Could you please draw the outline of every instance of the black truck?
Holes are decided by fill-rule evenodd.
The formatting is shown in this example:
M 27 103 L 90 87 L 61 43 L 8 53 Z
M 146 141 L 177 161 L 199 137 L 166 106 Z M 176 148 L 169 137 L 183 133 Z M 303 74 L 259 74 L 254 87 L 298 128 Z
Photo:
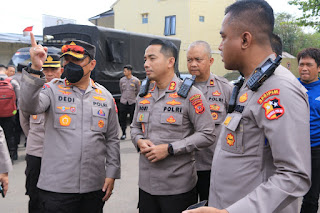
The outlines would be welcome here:
M 95 68 L 91 74 L 91 78 L 108 89 L 117 101 L 120 97 L 119 79 L 123 76 L 123 66 L 130 63 L 133 67 L 132 74 L 141 80 L 146 77 L 144 69 L 144 53 L 146 48 L 151 40 L 156 38 L 170 40 L 176 45 L 179 51 L 181 42 L 179 39 L 143 34 L 136 33 L 96 26 L 93 26 L 71 24 L 61 25 L 43 28 L 43 45 L 61 48 L 65 41 L 73 39 L 83 40 L 96 46 L 96 59 L 97 63 Z M 177 75 L 179 76 L 178 65 L 178 60 L 175 69 Z

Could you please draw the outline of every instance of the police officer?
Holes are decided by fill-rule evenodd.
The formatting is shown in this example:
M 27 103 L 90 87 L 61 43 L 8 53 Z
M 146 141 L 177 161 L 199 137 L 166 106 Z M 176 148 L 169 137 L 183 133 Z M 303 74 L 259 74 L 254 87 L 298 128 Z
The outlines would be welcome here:
M 20 110 L 20 123 L 25 135 L 27 136 L 26 157 L 26 164 L 27 164 L 25 172 L 26 176 L 26 193 L 30 198 L 28 207 L 29 213 L 36 212 L 41 212 L 41 207 L 39 199 L 39 189 L 37 188 L 37 184 L 39 177 L 41 164 L 41 160 L 43 149 L 43 145 L 45 130 L 44 124 L 45 122 L 45 113 L 35 115 L 31 115 Z M 60 78 L 63 69 L 61 68 L 60 57 L 61 56 L 53 54 L 48 56 L 42 67 L 45 76 L 46 82 L 50 82 L 53 78 Z
M 127 118 L 127 114 L 131 115 L 130 116 L 130 124 L 131 124 L 133 117 L 135 106 L 135 102 L 136 96 L 137 96 L 140 89 L 140 80 L 132 75 L 132 69 L 133 69 L 131 65 L 125 65 L 123 69 L 124 77 L 121 78 L 119 83 L 120 85 L 121 97 L 119 107 L 119 119 L 122 132 L 121 140 L 123 140 L 126 138 Z
M 102 86 L 93 82 L 90 78 L 90 74 L 95 66 L 95 47 L 87 42 L 75 40 L 67 41 L 61 49 L 66 79 L 58 79 L 44 85 L 45 79 L 36 77 L 43 76 L 41 69 L 47 56 L 47 48 L 36 44 L 33 34 L 31 34 L 31 41 L 32 47 L 30 51 L 32 66 L 23 72 L 21 83 L 23 93 L 20 106 L 23 111 L 32 114 L 46 113 L 44 145 L 39 180 L 37 185 L 40 189 L 40 194 L 42 205 L 42 212 L 100 212 L 106 200 L 110 197 L 114 186 L 114 179 L 120 177 L 120 159 L 118 131 L 119 127 L 115 104 L 111 94 Z
M 0 184 L 3 189 L 4 194 L 5 196 L 8 190 L 8 186 L 9 182 L 8 173 L 12 168 L 12 165 L 6 142 L 5 135 L 3 130 L 1 126 L 0 127 Z
M 222 212 L 237 213 L 251 212 L 268 213 L 274 212 L 281 213 L 298 212 L 298 198 L 304 195 L 310 187 L 311 164 L 310 157 L 309 112 L 306 91 L 290 71 L 280 65 L 270 77 L 264 81 L 256 91 L 250 89 L 254 79 L 249 80 L 256 69 L 264 65 L 267 60 L 274 57 L 270 42 L 274 24 L 273 10 L 266 1 L 237 1 L 226 9 L 220 33 L 222 37 L 222 41 L 219 47 L 226 69 L 233 70 L 239 70 L 244 76 L 246 80 L 240 89 L 236 102 L 237 106 L 233 112 L 227 115 L 223 125 L 213 159 L 209 201 L 209 206 L 185 212 L 201 213 L 199 212 L 214 213 Z
M 215 124 L 215 134 L 218 139 L 221 128 L 221 125 L 227 113 L 228 105 L 232 90 L 232 85 L 224 78 L 210 73 L 210 66 L 213 64 L 214 60 L 211 56 L 211 49 L 209 44 L 204 41 L 195 41 L 189 45 L 187 52 L 187 64 L 189 73 L 196 76 L 194 86 L 198 88 L 204 95 L 209 105 L 211 114 Z M 211 165 L 216 143 L 213 144 L 213 145 L 204 149 L 195 152 L 197 173 L 198 177 L 197 186 L 197 190 L 200 200 L 208 200 L 210 183 Z
M 210 114 L 209 107 L 202 93 L 194 87 L 191 88 L 185 99 L 177 94 L 181 85 L 181 80 L 174 74 L 174 67 L 177 56 L 177 49 L 172 42 L 156 39 L 151 41 L 145 52 L 145 68 L 147 77 L 151 80 L 155 81 L 149 89 L 148 94 L 143 97 L 137 97 L 136 106 L 134 117 L 131 126 L 131 136 L 133 143 L 140 152 L 139 169 L 139 213 L 152 212 L 179 213 L 198 200 L 195 188 L 197 178 L 194 163 L 194 150 L 209 146 L 214 142 L 214 124 Z

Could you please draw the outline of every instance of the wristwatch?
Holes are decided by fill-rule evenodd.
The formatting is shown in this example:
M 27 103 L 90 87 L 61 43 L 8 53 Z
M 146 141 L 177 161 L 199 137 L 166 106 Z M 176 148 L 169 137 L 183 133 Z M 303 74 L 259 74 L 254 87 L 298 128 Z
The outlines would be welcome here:
M 40 75 L 41 78 L 45 76 L 44 75 L 42 71 L 44 69 L 39 70 L 35 70 L 30 67 L 32 66 L 28 66 L 26 70 L 28 73 L 33 74 Z
M 172 144 L 169 143 L 168 146 L 168 151 L 169 155 L 173 156 L 174 154 L 174 152 Z

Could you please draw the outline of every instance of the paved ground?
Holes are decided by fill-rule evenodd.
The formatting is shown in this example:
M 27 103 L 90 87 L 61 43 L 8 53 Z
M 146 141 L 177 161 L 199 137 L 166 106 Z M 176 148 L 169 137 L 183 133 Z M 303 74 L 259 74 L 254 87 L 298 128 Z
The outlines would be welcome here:
M 130 139 L 127 138 L 127 140 L 121 141 L 120 145 L 121 149 L 121 179 L 115 182 L 115 188 L 111 197 L 106 203 L 104 207 L 104 212 L 111 213 L 137 213 L 138 191 L 138 155 Z M 5 199 L 0 198 L 0 213 L 27 213 L 28 198 L 25 194 L 25 176 L 24 171 L 26 166 L 24 158 L 25 158 L 25 148 L 22 142 L 19 146 L 19 159 L 14 162 L 13 171 L 9 173 L 9 190 Z M 299 199 L 299 200 L 301 204 L 301 199 Z M 318 213 L 320 213 L 319 209 Z
M 121 179 L 115 181 L 115 188 L 111 197 L 106 203 L 104 208 L 104 212 L 113 213 L 137 213 L 138 191 L 138 155 L 131 141 L 128 139 L 120 142 L 121 151 Z M 24 172 L 26 165 L 25 160 L 25 148 L 22 142 L 19 146 L 19 157 L 17 161 L 14 160 L 13 171 L 9 173 L 9 190 L 5 199 L 0 198 L 0 213 L 28 213 L 28 196 L 25 195 L 25 176 Z

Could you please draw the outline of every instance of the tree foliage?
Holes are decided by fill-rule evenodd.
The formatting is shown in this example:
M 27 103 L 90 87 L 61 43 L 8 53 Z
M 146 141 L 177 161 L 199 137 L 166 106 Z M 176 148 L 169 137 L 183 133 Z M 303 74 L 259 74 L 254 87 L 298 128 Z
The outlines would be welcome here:
M 299 7 L 298 9 L 302 11 L 303 13 L 302 17 L 297 18 L 298 24 L 301 26 L 308 26 L 312 27 L 318 31 L 320 31 L 320 23 L 319 19 L 320 11 L 320 0 L 292 0 L 288 2 L 291 5 L 295 5 Z
M 295 56 L 296 56 L 298 52 L 305 48 L 312 47 L 320 48 L 320 34 L 319 32 L 313 33 L 308 33 L 304 32 L 302 27 L 297 24 L 296 20 L 291 14 L 285 13 L 280 13 L 275 15 L 275 20 L 274 33 L 278 35 L 281 39 L 283 44 L 283 51 L 287 52 Z

